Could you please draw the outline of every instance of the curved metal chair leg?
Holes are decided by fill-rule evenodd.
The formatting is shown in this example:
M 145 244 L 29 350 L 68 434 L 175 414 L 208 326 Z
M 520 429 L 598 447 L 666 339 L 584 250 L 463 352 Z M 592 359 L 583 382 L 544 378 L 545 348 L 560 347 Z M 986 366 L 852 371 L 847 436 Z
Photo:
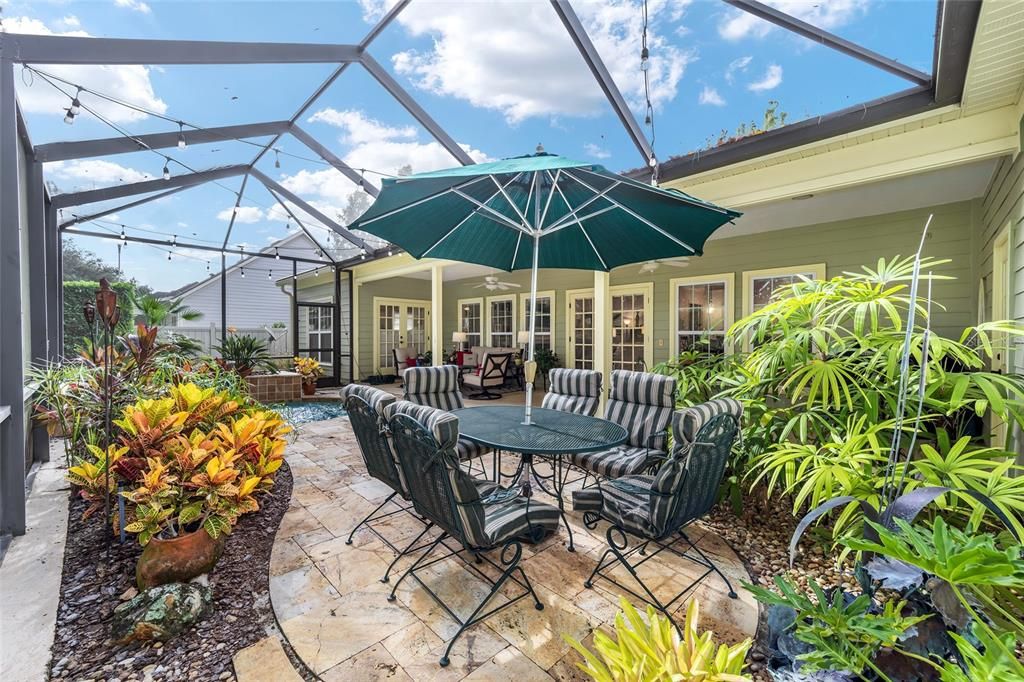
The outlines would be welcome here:
M 692 549 L 695 550 L 711 569 L 721 577 L 728 587 L 728 596 L 733 599 L 737 599 L 738 596 L 729 580 L 711 559 L 698 547 L 693 543 L 683 529 L 679 531 L 685 541 L 689 544 Z
M 396 582 L 387 598 L 389 602 L 395 601 L 397 589 L 404 579 L 412 573 L 436 548 L 447 536 L 447 533 L 442 533 L 417 559 L 401 576 Z
M 433 522 L 428 522 L 423 531 L 413 540 L 407 545 L 407 547 L 397 554 L 393 561 L 389 565 L 384 575 L 379 581 L 383 583 L 388 583 L 390 574 L 392 570 L 400 559 L 411 551 L 419 541 L 433 526 Z
M 366 524 L 370 520 L 397 495 L 397 492 L 392 492 L 384 501 L 364 518 L 354 527 L 346 541 L 345 545 L 352 545 L 354 534 L 360 527 Z
M 584 583 L 585 588 L 592 588 L 593 584 L 593 580 L 600 570 L 609 554 L 611 554 L 613 550 L 609 549 L 604 552 L 590 575 Z

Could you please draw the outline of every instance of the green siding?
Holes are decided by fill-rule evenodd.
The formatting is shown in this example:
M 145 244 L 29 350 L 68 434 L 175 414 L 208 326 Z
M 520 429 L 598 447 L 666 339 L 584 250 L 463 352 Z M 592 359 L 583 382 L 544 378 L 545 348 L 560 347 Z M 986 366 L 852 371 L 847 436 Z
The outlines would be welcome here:
M 373 364 L 373 326 L 376 322 L 374 318 L 373 303 L 374 297 L 383 297 L 430 301 L 430 282 L 426 280 L 406 277 L 397 277 L 362 284 L 358 288 L 358 312 L 359 316 L 358 331 L 358 358 L 354 373 L 357 378 L 364 378 L 377 372 Z

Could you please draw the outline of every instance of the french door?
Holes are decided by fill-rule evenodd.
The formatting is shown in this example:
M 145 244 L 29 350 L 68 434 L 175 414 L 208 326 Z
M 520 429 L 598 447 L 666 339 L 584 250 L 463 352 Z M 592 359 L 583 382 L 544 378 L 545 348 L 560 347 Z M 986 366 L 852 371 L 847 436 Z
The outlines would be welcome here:
M 569 330 L 567 367 L 578 369 L 594 369 L 594 298 L 592 293 L 569 293 L 568 297 L 569 319 Z
M 311 303 L 297 302 L 299 325 L 299 330 L 297 355 L 318 360 L 324 372 L 323 376 L 318 379 L 318 385 L 329 385 L 337 382 L 336 372 L 338 349 L 336 345 L 336 307 L 334 303 Z
M 652 284 L 611 287 L 611 336 L 612 370 L 621 369 L 635 371 L 647 370 L 652 364 L 649 323 L 649 312 L 653 296 Z
M 413 300 L 374 298 L 375 315 L 374 334 L 374 364 L 382 371 L 394 368 L 393 349 L 401 347 L 408 348 L 410 355 L 414 357 L 427 351 L 430 346 L 428 331 L 430 323 L 431 306 L 428 302 Z

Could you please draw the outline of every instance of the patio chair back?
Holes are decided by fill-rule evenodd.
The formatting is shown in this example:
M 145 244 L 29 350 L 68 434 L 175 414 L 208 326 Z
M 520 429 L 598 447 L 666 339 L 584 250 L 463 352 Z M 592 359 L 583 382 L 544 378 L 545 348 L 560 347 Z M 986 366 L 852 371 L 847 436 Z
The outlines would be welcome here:
M 386 425 L 383 419 L 384 408 L 395 402 L 395 397 L 381 390 L 366 386 L 351 384 L 342 391 L 346 410 L 362 456 L 369 475 L 384 483 L 408 500 L 409 495 L 405 481 L 398 467 L 386 434 Z
M 601 372 L 591 370 L 555 368 L 549 371 L 550 386 L 542 401 L 541 407 L 590 416 L 596 415 L 600 399 L 602 376 Z
M 410 359 L 414 355 L 408 347 L 403 346 L 393 348 L 392 353 L 394 362 L 395 372 L 398 377 L 402 378 L 409 367 Z
M 651 525 L 659 535 L 670 532 L 708 513 L 715 504 L 733 444 L 738 432 L 742 406 L 734 399 L 714 401 L 676 412 L 673 416 L 673 430 L 674 442 L 671 456 L 659 469 L 652 484 L 650 519 Z
M 491 386 L 500 385 L 504 383 L 507 371 L 511 361 L 512 353 L 490 353 L 485 355 L 479 375 L 481 386 Z
M 448 411 L 464 407 L 463 397 L 458 385 L 459 369 L 453 365 L 444 365 L 435 367 L 412 367 L 406 370 L 404 377 L 404 399 L 419 405 L 425 405 L 439 409 Z
M 459 460 L 455 450 L 458 439 L 458 418 L 448 412 L 399 400 L 387 408 L 386 413 L 400 464 L 408 484 L 414 508 L 420 515 L 429 520 L 467 547 L 485 546 L 487 542 L 484 532 L 484 513 L 477 486 L 469 475 L 459 467 Z
M 664 450 L 665 434 L 675 407 L 676 378 L 656 374 L 615 369 L 612 373 L 610 394 L 606 409 L 606 418 L 625 428 L 628 433 L 627 443 L 632 446 Z

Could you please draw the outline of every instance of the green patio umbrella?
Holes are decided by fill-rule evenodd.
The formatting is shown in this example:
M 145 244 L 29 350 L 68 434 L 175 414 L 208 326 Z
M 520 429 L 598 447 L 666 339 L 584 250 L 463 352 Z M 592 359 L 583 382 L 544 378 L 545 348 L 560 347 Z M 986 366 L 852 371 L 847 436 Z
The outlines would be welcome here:
M 383 180 L 382 190 L 374 204 L 350 228 L 370 233 L 402 248 L 416 258 L 428 257 L 474 263 L 508 271 L 532 268 L 530 310 L 535 311 L 538 268 L 563 268 L 606 271 L 628 264 L 672 257 L 702 255 L 705 241 L 717 228 L 741 215 L 673 189 L 659 188 L 610 172 L 600 165 L 580 162 L 540 151 L 531 155 Z M 525 422 L 530 423 L 534 364 L 534 314 L 530 314 Z

